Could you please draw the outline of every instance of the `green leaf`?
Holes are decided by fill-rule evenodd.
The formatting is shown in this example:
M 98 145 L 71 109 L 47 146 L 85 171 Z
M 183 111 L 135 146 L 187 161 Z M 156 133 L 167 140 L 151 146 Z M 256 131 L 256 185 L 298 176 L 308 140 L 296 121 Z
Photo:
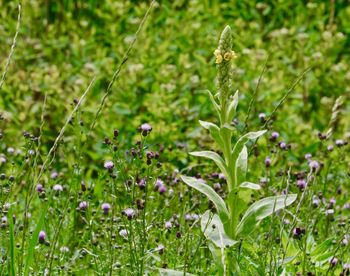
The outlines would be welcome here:
M 208 94 L 214 108 L 217 112 L 220 117 L 220 107 L 216 101 L 213 95 L 209 90 L 205 90 L 207 94 Z
M 248 189 L 240 189 L 238 193 L 236 208 L 237 215 L 235 216 L 239 217 L 247 208 L 247 207 L 251 201 L 252 190 Z
M 312 233 L 307 233 L 306 246 L 306 248 L 305 249 L 307 254 L 311 254 L 310 253 L 315 245 L 315 241 L 313 237 Z
M 39 221 L 36 225 L 29 244 L 26 258 L 25 267 L 25 271 L 24 275 L 29 275 L 29 268 L 31 267 L 34 257 L 34 253 L 35 245 L 37 244 L 38 238 L 39 233 L 43 227 L 44 222 L 45 220 L 45 216 L 47 211 L 48 205 L 47 205 L 43 208 L 42 209 Z
M 211 136 L 214 140 L 220 147 L 221 148 L 223 148 L 223 142 L 220 135 L 220 130 L 218 126 L 213 123 L 199 120 L 199 122 L 203 128 L 208 129 L 211 135 Z
M 282 245 L 287 257 L 296 256 L 300 253 L 300 250 L 298 250 L 295 241 L 292 239 L 290 239 L 286 231 L 284 230 L 283 229 L 282 236 Z M 280 260 L 280 263 L 282 263 L 282 260 Z
M 237 90 L 233 97 L 233 99 L 229 106 L 228 107 L 226 115 L 227 122 L 231 122 L 233 120 L 236 110 L 239 100 L 239 94 L 238 90 Z
M 243 146 L 242 150 L 238 156 L 236 160 L 235 169 L 235 183 L 240 183 L 245 181 L 246 177 L 248 162 L 248 154 L 247 147 L 245 146 Z
M 223 199 L 209 186 L 199 181 L 195 178 L 181 175 L 181 178 L 186 184 L 195 189 L 203 194 L 204 194 L 213 202 L 222 221 L 225 225 L 228 222 L 229 218 L 229 213 L 227 209 L 226 205 Z
M 235 127 L 227 123 L 226 123 L 222 126 L 222 130 L 227 131 L 229 132 L 227 133 L 231 133 L 235 131 Z
M 213 216 L 209 215 L 211 214 L 209 210 L 202 215 L 201 222 L 201 227 L 202 231 L 207 239 L 211 241 L 219 248 L 223 250 L 228 247 L 230 247 L 234 245 L 239 242 L 230 239 L 225 233 L 225 232 L 223 224 L 220 219 L 218 215 L 214 214 Z
M 185 274 L 190 276 L 194 276 L 196 275 L 187 272 L 185 273 L 182 271 L 175 270 L 169 269 L 165 269 L 159 268 L 158 271 L 159 271 L 159 275 L 162 276 L 183 276 Z
M 10 259 L 8 270 L 9 268 L 9 275 L 14 276 L 16 275 L 15 266 L 15 242 L 14 225 L 12 212 L 12 208 L 10 208 L 8 213 L 9 229 L 9 239 L 10 239 L 9 243 L 10 249 L 9 247 L 10 257 L 9 255 Z
M 298 256 L 299 252 L 296 255 L 287 257 L 282 260 L 282 259 L 277 260 L 277 266 L 284 266 L 289 263 L 291 262 Z
M 258 190 L 261 189 L 261 186 L 257 184 L 249 182 L 244 182 L 238 187 L 246 189 Z
M 249 235 L 256 227 L 260 221 L 277 211 L 283 209 L 291 204 L 296 200 L 297 196 L 296 194 L 292 194 L 288 195 L 284 195 L 269 197 L 265 198 L 254 203 L 248 208 L 237 227 L 237 235 L 242 236 Z
M 314 261 L 322 261 L 328 258 L 329 257 L 329 253 L 332 253 L 332 250 L 330 250 L 333 243 L 333 238 L 330 238 L 324 241 L 313 249 L 313 250 L 310 254 L 311 259 Z
M 227 177 L 228 177 L 228 172 L 227 167 L 224 161 L 219 154 L 216 153 L 211 151 L 199 151 L 197 152 L 191 152 L 190 154 L 194 156 L 200 157 L 204 157 L 213 160 L 220 169 L 223 174 Z
M 226 265 L 224 262 L 223 264 L 222 251 L 216 247 L 213 243 L 209 243 L 208 246 L 208 247 L 211 252 L 215 263 L 218 270 L 219 275 L 225 275 L 224 271 L 226 271 Z
M 254 140 L 258 138 L 263 135 L 266 131 L 267 130 L 261 130 L 263 131 L 251 132 L 250 132 L 244 135 L 238 140 L 233 149 L 232 154 L 233 160 L 236 160 L 239 154 L 242 150 L 246 143 L 250 140 Z

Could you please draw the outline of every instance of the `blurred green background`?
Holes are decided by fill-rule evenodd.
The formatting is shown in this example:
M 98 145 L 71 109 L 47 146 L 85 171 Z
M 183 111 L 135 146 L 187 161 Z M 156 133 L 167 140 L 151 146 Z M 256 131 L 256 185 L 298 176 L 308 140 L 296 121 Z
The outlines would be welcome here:
M 90 160 L 100 159 L 104 151 L 98 142 L 106 136 L 111 136 L 114 128 L 118 128 L 127 142 L 131 144 L 135 139 L 136 128 L 143 122 L 149 122 L 153 127 L 152 141 L 175 149 L 177 166 L 183 167 L 187 165 L 185 147 L 192 149 L 208 142 L 197 122 L 199 118 L 209 121 L 214 114 L 206 95 L 200 90 L 209 89 L 215 93 L 215 77 L 216 71 L 213 54 L 220 34 L 225 25 L 230 25 L 234 34 L 234 48 L 238 55 L 233 69 L 234 79 L 232 89 L 241 91 L 238 120 L 244 121 L 251 98 L 267 57 L 267 65 L 249 121 L 248 129 L 253 130 L 262 127 L 257 115 L 262 112 L 269 115 L 298 76 L 307 68 L 311 68 L 276 114 L 272 129 L 279 131 L 286 142 L 298 143 L 294 150 L 302 152 L 313 149 L 313 144 L 317 142 L 317 131 L 327 131 L 333 104 L 338 96 L 343 95 L 348 99 L 350 74 L 349 62 L 350 52 L 350 1 L 212 1 L 202 0 L 198 1 L 156 1 L 131 53 L 113 88 L 93 133 L 88 139 L 84 149 L 86 157 Z M 9 68 L 6 81 L 1 91 L 0 108 L 3 117 L 0 128 L 4 134 L 3 147 L 16 146 L 23 129 L 38 136 L 44 94 L 48 93 L 47 107 L 43 132 L 43 150 L 48 151 L 73 106 L 73 101 L 82 95 L 93 76 L 97 76 L 97 80 L 72 124 L 78 126 L 67 129 L 64 141 L 78 139 L 85 141 L 87 131 L 109 82 L 131 41 L 151 1 L 73 0 L 22 1 L 22 20 L 16 49 Z M 3 69 L 11 45 L 17 22 L 17 1 L 2 1 L 0 3 L 0 61 Z M 349 117 L 344 113 L 340 118 L 334 138 L 342 138 L 349 129 Z M 346 100 L 343 109 L 350 109 Z

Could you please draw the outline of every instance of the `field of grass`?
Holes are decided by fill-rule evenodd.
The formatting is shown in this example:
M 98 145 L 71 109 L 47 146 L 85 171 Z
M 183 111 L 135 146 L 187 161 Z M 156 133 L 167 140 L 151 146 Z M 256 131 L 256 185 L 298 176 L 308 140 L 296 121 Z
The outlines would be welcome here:
M 242 1 L 196 0 L 151 1 L 111 0 L 42 0 L 12 1 L 0 0 L 0 275 L 328 275 L 350 275 L 350 269 L 350 84 L 350 1 L 344 0 L 305 1 L 297 0 Z

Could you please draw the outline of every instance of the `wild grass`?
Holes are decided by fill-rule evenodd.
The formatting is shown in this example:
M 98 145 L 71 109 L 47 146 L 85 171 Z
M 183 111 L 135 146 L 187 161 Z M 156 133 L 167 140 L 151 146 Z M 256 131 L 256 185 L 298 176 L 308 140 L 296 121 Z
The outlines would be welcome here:
M 2 66 L 0 89 L 0 275 L 334 275 L 349 275 L 350 264 L 349 229 L 349 95 L 349 8 L 346 1 L 315 2 L 289 1 L 236 1 L 77 1 L 32 1 L 22 2 L 8 1 L 0 3 L 0 62 Z M 232 27 L 225 46 L 213 55 L 225 25 Z M 195 150 L 194 155 L 213 159 L 219 168 L 206 159 L 200 160 L 189 154 Z M 235 51 L 238 58 L 226 54 L 227 47 Z

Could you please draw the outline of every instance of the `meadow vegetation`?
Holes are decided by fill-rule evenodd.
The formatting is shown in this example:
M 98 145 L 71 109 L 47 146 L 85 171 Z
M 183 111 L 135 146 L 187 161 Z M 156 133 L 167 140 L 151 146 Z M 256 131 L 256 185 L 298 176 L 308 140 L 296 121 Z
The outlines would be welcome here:
M 350 161 L 349 157 L 350 115 L 350 6 L 347 0 L 313 1 L 197 1 L 30 0 L 21 2 L 0 0 L 0 275 L 350 275 Z

